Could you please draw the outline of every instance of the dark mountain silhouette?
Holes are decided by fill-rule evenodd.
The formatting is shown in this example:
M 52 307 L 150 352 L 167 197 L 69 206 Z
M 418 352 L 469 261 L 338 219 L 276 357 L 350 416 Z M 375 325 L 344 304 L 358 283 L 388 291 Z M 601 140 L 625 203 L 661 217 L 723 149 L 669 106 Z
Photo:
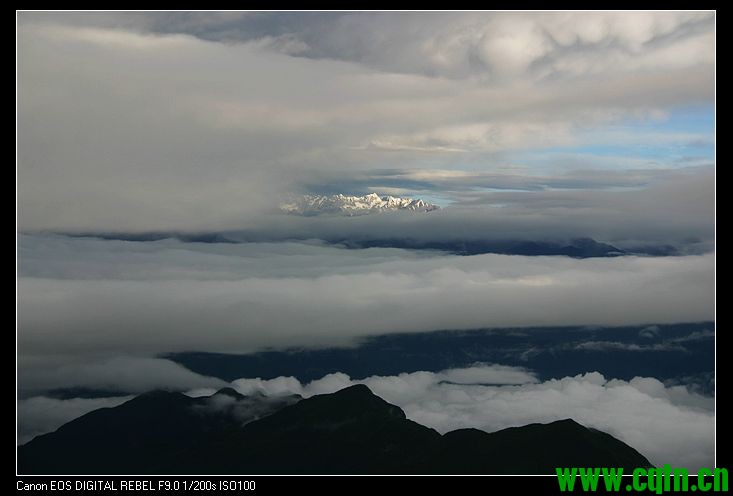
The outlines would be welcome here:
M 293 396 L 287 397 L 243 396 L 229 388 L 205 398 L 190 398 L 180 393 L 154 392 L 142 395 L 114 408 L 96 410 L 64 425 L 55 432 L 38 437 L 19 448 L 18 468 L 20 474 L 253 474 L 274 473 L 297 474 L 462 473 L 475 474 L 522 473 L 553 473 L 557 466 L 650 467 L 650 462 L 633 448 L 605 433 L 584 427 L 571 420 L 531 425 L 489 433 L 473 429 L 463 429 L 441 435 L 434 430 L 407 419 L 401 409 L 384 401 L 361 384 L 337 392 L 304 399 Z
M 566 256 L 576 258 L 612 257 L 629 254 L 669 255 L 678 255 L 677 250 L 670 246 L 641 246 L 630 252 L 606 243 L 599 242 L 591 238 L 578 238 L 563 240 L 482 239 L 428 240 L 413 239 L 408 237 L 380 238 L 363 237 L 356 238 L 334 236 L 323 238 L 325 242 L 355 249 L 379 247 L 445 251 L 457 255 L 473 255 L 490 253 L 512 255 L 537 256 Z M 135 233 L 113 232 L 65 232 L 60 234 L 72 237 L 91 237 L 109 240 L 119 240 L 140 242 L 157 241 L 170 238 L 193 243 L 242 243 L 272 239 L 260 236 L 249 236 L 244 232 L 203 232 L 199 233 L 169 232 L 153 232 Z
M 393 239 L 365 239 L 361 240 L 345 239 L 333 239 L 328 241 L 346 246 L 350 248 L 364 248 L 385 247 L 423 250 L 424 249 L 445 251 L 457 255 L 474 255 L 491 253 L 509 255 L 540 256 L 566 256 L 575 258 L 613 257 L 628 254 L 622 250 L 609 244 L 598 242 L 590 238 L 580 238 L 567 241 L 496 240 L 475 239 L 438 241 L 425 241 L 406 238 L 395 238 Z

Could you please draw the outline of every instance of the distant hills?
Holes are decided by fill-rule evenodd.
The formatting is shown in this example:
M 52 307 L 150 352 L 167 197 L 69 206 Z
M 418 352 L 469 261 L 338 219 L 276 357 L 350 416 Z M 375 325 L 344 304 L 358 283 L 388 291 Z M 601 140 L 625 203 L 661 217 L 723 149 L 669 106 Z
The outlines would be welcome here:
M 520 255 L 525 256 L 565 256 L 575 258 L 613 257 L 628 255 L 673 256 L 680 254 L 672 246 L 648 246 L 633 250 L 623 250 L 613 245 L 596 241 L 591 238 L 577 238 L 558 241 L 507 239 L 465 239 L 423 240 L 406 237 L 394 237 L 386 238 L 364 235 L 357 238 L 340 236 L 332 234 L 321 239 L 327 243 L 351 249 L 378 248 L 395 248 L 417 250 L 435 250 L 463 256 L 486 254 Z M 262 238 L 245 232 L 203 232 L 195 233 L 173 232 L 147 232 L 135 233 L 113 232 L 92 232 L 58 233 L 69 237 L 89 237 L 110 240 L 118 240 L 140 242 L 152 242 L 167 239 L 175 239 L 188 243 L 235 244 L 262 241 L 274 241 L 266 237 Z M 289 240 L 303 240 L 294 235 Z M 307 217 L 312 215 L 302 214 Z
M 305 399 L 295 396 L 278 397 L 244 396 L 231 389 L 224 389 L 209 397 L 191 398 L 182 394 L 158 391 L 141 395 L 117 407 L 96 410 L 66 424 L 54 432 L 40 436 L 18 448 L 18 471 L 22 474 L 431 474 L 553 474 L 556 466 L 647 468 L 651 463 L 636 450 L 606 433 L 585 427 L 569 419 L 546 424 L 535 424 L 489 433 L 474 429 L 461 429 L 443 435 L 408 419 L 400 408 L 376 396 L 365 385 L 356 385 L 331 394 L 324 394 Z
M 598 242 L 590 238 L 580 238 L 564 241 L 493 240 L 472 239 L 464 240 L 427 241 L 405 238 L 392 238 L 388 239 L 368 238 L 358 240 L 333 238 L 329 242 L 341 244 L 350 248 L 372 248 L 376 247 L 424 250 L 437 250 L 467 256 L 491 253 L 509 255 L 538 256 L 566 256 L 574 258 L 612 257 L 630 254 L 610 244 Z
M 392 333 L 364 338 L 357 346 L 336 348 L 272 350 L 245 354 L 194 352 L 160 354 L 161 358 L 170 359 L 201 375 L 217 377 L 228 382 L 241 378 L 273 379 L 282 376 L 292 376 L 304 383 L 319 379 L 328 374 L 340 372 L 358 380 L 376 375 L 387 376 L 420 371 L 438 372 L 446 369 L 468 367 L 478 363 L 494 363 L 531 369 L 543 381 L 554 378 L 572 377 L 592 370 L 611 378 L 630 380 L 637 376 L 654 377 L 666 383 L 694 385 L 695 390 L 714 395 L 715 322 L 710 322 L 604 327 L 569 326 L 549 327 L 500 328 L 402 333 Z M 64 397 L 83 396 L 77 387 Z M 86 391 L 84 397 L 113 396 L 108 392 L 93 395 Z M 119 391 L 117 395 L 131 394 L 131 391 Z M 57 397 L 62 397 L 62 391 L 53 391 Z

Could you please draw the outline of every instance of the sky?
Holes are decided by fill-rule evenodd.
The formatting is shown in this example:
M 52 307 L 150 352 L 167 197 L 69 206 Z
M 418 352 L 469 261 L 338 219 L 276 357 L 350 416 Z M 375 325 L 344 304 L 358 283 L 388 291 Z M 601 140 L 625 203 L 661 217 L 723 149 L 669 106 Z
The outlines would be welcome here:
M 427 331 L 544 326 L 640 326 L 715 321 L 715 13 L 671 12 L 196 12 L 20 12 L 17 17 L 17 167 L 19 443 L 99 406 L 113 406 L 133 394 L 158 388 L 192 392 L 217 389 L 230 382 L 196 373 L 162 355 L 180 352 L 240 353 L 358 346 L 366 337 Z M 318 394 L 360 381 L 406 410 L 408 417 L 442 431 L 471 426 L 489 430 L 568 417 L 612 433 L 662 464 L 666 457 L 697 467 L 712 460 L 712 398 L 687 384 L 670 384 L 649 376 L 621 380 L 587 369 L 572 377 L 543 377 L 531 368 L 483 363 L 359 379 L 337 372 L 320 380 L 239 378 L 236 387 Z M 374 193 L 426 199 L 443 207 L 436 212 L 304 217 L 278 211 L 284 199 L 303 194 Z M 625 251 L 626 256 L 583 258 L 485 253 L 469 256 L 409 246 L 480 241 L 566 242 L 589 238 Z M 101 388 L 126 396 L 57 398 L 50 393 L 58 388 Z M 181 233 L 223 233 L 228 242 L 196 242 Z M 498 373 L 510 383 L 489 387 L 474 378 Z M 470 374 L 474 379 L 446 386 L 444 374 Z M 369 240 L 388 240 L 377 248 L 358 248 Z

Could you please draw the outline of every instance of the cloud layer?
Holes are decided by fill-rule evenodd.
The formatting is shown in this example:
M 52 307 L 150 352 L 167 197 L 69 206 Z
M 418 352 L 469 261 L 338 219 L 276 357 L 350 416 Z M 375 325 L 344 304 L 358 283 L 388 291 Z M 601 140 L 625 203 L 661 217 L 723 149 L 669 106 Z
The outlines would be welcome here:
M 19 352 L 24 355 L 111 353 L 150 354 L 178 351 L 246 352 L 271 347 L 347 345 L 364 336 L 400 332 L 491 327 L 567 325 L 608 325 L 705 321 L 713 319 L 713 256 L 659 257 L 628 257 L 578 260 L 561 257 L 533 257 L 490 255 L 466 257 L 417 255 L 395 249 L 349 250 L 314 245 L 284 244 L 274 250 L 270 244 L 218 245 L 165 241 L 146 243 L 33 236 L 23 239 L 22 253 L 29 261 L 28 269 L 22 262 L 19 283 Z
M 157 389 L 182 390 L 194 387 L 223 387 L 225 382 L 216 378 L 199 375 L 174 362 L 164 359 L 122 355 L 105 358 L 70 361 L 60 356 L 39 360 L 32 356 L 24 356 L 20 358 L 20 366 L 22 370 L 20 383 L 22 395 L 28 395 L 37 390 L 43 391 L 59 388 L 86 388 L 105 391 L 121 391 L 127 393 L 141 393 Z

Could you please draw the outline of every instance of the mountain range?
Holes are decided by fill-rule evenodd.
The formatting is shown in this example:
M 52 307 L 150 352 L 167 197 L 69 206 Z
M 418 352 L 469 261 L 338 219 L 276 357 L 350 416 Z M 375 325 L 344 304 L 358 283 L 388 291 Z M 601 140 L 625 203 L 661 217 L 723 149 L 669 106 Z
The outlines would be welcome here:
M 324 196 L 320 195 L 306 195 L 289 202 L 281 204 L 280 209 L 287 213 L 308 216 L 324 214 L 337 214 L 351 216 L 379 212 L 399 210 L 417 212 L 428 212 L 437 210 L 441 207 L 419 199 L 404 198 L 389 196 L 383 196 L 374 193 L 362 196 L 348 196 L 341 194 Z
M 366 237 L 362 239 L 334 238 L 327 241 L 350 248 L 396 248 L 416 250 L 435 250 L 448 252 L 457 255 L 468 256 L 489 253 L 509 255 L 536 256 L 566 256 L 576 258 L 613 257 L 629 254 L 612 245 L 595 241 L 590 238 L 579 238 L 561 241 L 502 240 L 484 240 L 480 239 L 431 241 L 423 241 L 406 238 L 393 238 L 383 239 Z
M 355 385 L 331 394 L 323 394 L 304 399 L 298 396 L 270 397 L 260 395 L 244 396 L 229 387 L 207 397 L 192 398 L 180 393 L 157 391 L 143 394 L 117 407 L 95 410 L 64 425 L 55 432 L 39 436 L 18 448 L 18 471 L 22 474 L 415 474 L 554 474 L 555 467 L 651 467 L 649 461 L 633 448 L 606 433 L 585 427 L 570 419 L 511 428 L 489 433 L 475 429 L 461 429 L 443 434 L 408 419 L 402 410 L 375 395 L 365 385 Z

